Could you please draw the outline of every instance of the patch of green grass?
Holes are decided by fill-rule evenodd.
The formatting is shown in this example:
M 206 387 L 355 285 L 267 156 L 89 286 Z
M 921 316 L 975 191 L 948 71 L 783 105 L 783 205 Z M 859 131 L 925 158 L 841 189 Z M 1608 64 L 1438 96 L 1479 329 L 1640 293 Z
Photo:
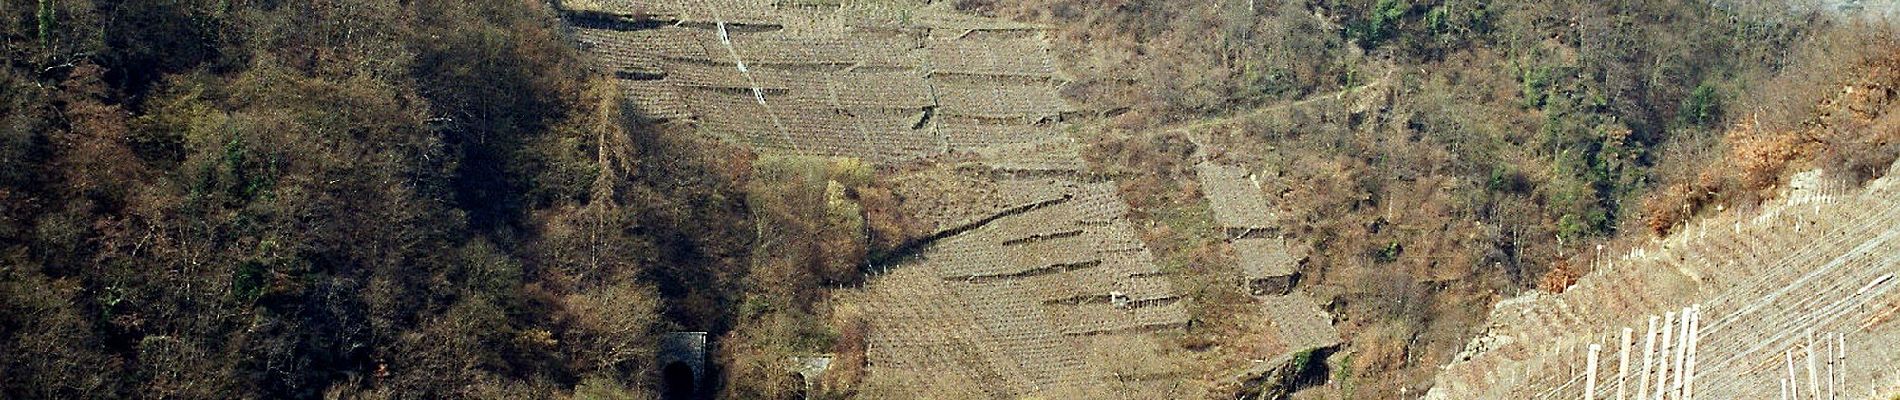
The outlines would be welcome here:
M 1348 395 L 1354 392 L 1355 383 L 1352 379 L 1352 353 L 1346 353 L 1337 359 L 1333 366 L 1333 373 L 1332 380 L 1338 384 L 1341 389 L 1340 392 Z
M 1296 353 L 1292 359 L 1292 365 L 1297 369 L 1302 369 L 1312 361 L 1312 357 L 1314 354 L 1314 349 L 1308 349 Z

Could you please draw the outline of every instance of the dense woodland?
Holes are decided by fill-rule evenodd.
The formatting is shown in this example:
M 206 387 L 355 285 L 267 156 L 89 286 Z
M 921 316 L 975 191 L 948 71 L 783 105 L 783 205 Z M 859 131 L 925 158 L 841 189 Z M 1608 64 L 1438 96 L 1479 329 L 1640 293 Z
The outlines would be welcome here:
M 770 156 L 646 124 L 620 107 L 620 89 L 572 48 L 549 4 L 534 0 L 407 1 L 387 0 L 0 0 L 0 381 L 4 398 L 649 398 L 655 396 L 654 333 L 683 328 L 718 335 L 723 398 L 786 397 L 786 356 L 848 348 L 860 333 L 823 306 L 827 287 L 849 284 L 917 234 L 874 169 L 853 161 Z M 1185 140 L 1159 128 L 1363 88 L 1389 90 L 1387 100 L 1366 109 L 1289 109 L 1250 116 L 1236 158 L 1279 169 L 1280 203 L 1293 237 L 1312 248 L 1305 284 L 1331 301 L 1354 348 L 1333 363 L 1346 393 L 1381 398 L 1423 385 L 1481 323 L 1489 300 L 1537 287 L 1558 291 L 1588 267 L 1589 245 L 1662 233 L 1695 214 L 1760 201 L 1788 171 L 1826 166 L 1848 181 L 1876 177 L 1900 150 L 1891 104 L 1900 76 L 1894 32 L 1772 2 L 1632 1 L 1317 0 L 1192 2 L 1161 0 L 958 0 L 964 10 L 1049 25 L 1069 78 L 1064 95 L 1105 116 L 1081 129 L 1094 160 L 1152 225 L 1147 239 L 1177 272 L 1220 258 L 1186 226 L 1195 206 Z M 1210 287 L 1195 290 L 1199 319 L 1183 347 L 1223 340 L 1219 305 L 1238 295 Z M 1842 84 L 1882 90 L 1841 93 Z
M 0 10 L 0 239 L 0 398 L 542 398 L 646 398 L 653 388 L 652 331 L 680 328 L 721 331 L 732 325 L 753 231 L 744 194 L 749 154 L 717 145 L 651 134 L 618 107 L 619 89 L 582 63 L 547 4 L 522 0 L 437 1 L 7 0 Z

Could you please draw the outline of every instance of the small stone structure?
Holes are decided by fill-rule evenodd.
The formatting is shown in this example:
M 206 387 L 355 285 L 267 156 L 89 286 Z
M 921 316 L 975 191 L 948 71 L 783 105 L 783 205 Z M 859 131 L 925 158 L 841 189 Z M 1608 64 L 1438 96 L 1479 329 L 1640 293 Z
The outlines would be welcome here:
M 819 388 L 824 373 L 828 371 L 835 357 L 829 354 L 809 356 L 797 356 L 791 357 L 791 372 L 801 380 L 803 392 L 806 399 Z
M 706 398 L 708 394 L 702 387 L 706 381 L 707 339 L 707 332 L 670 332 L 661 336 L 658 348 L 657 360 L 665 377 L 663 381 L 665 398 L 672 399 L 693 399 Z

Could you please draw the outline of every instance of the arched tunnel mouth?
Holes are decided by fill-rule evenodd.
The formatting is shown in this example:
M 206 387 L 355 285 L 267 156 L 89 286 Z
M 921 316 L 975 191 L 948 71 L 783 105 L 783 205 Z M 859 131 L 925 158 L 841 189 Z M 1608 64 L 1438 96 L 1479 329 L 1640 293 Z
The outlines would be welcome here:
M 662 371 L 662 400 L 694 400 L 699 398 L 698 387 L 698 382 L 692 368 L 684 362 L 674 362 L 666 365 Z
M 807 378 L 802 373 L 790 373 L 789 380 L 792 386 L 788 391 L 791 399 L 802 400 L 810 399 L 809 387 L 807 385 Z

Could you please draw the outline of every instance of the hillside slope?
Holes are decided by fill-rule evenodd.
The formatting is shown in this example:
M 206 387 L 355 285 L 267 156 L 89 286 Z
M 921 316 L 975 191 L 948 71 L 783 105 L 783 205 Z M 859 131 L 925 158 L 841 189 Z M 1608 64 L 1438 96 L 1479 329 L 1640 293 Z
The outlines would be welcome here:
M 1900 388 L 1893 365 L 1900 364 L 1900 292 L 1895 277 L 1900 269 L 1900 193 L 1900 163 L 1887 176 L 1870 182 L 1864 190 L 1824 184 L 1818 171 L 1800 175 L 1783 198 L 1755 212 L 1730 212 L 1692 223 L 1671 236 L 1625 250 L 1626 255 L 1610 259 L 1561 294 L 1535 292 L 1498 303 L 1487 328 L 1439 377 L 1427 399 L 1494 398 L 1575 398 L 1586 391 L 1588 346 L 1602 347 L 1597 393 L 1611 393 L 1626 384 L 1631 392 L 1645 379 L 1638 379 L 1649 343 L 1642 334 L 1681 328 L 1685 311 L 1699 307 L 1699 328 L 1690 329 L 1694 351 L 1689 367 L 1659 359 L 1658 371 L 1688 370 L 1695 395 L 1707 398 L 1765 398 L 1785 384 L 1784 361 L 1792 353 L 1799 392 L 1836 390 L 1849 395 L 1888 393 Z M 1819 354 L 1824 389 L 1810 386 L 1809 351 Z M 1657 347 L 1656 357 L 1683 357 L 1680 338 L 1675 346 Z M 1629 370 L 1620 370 L 1623 345 L 1633 346 Z M 1621 342 L 1632 330 L 1637 335 L 1629 342 Z
M 657 3 L 645 7 L 609 2 L 566 3 L 578 40 L 617 76 L 642 118 L 746 146 L 769 155 L 865 160 L 887 179 L 905 217 L 919 221 L 926 232 L 866 278 L 860 289 L 838 290 L 827 311 L 841 335 L 831 349 L 840 359 L 836 368 L 864 373 L 830 378 L 818 389 L 846 394 L 862 390 L 871 397 L 1070 397 L 1112 393 L 1171 398 L 1194 397 L 1177 366 L 1142 364 L 1171 350 L 1154 333 L 1179 330 L 1189 320 L 1171 277 L 1159 267 L 1124 215 L 1128 210 L 1114 182 L 1088 176 L 1076 142 L 1066 136 L 1064 119 L 1075 111 L 1054 90 L 1062 83 L 1037 26 L 965 15 L 938 4 L 860 2 L 810 7 L 763 1 Z

